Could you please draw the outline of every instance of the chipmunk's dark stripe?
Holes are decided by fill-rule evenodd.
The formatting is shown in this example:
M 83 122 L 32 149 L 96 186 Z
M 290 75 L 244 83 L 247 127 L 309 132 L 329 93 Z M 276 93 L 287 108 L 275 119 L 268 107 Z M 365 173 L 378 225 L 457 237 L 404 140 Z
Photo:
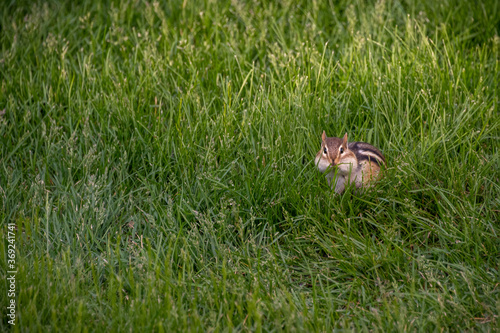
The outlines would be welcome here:
M 360 142 L 353 142 L 348 145 L 350 150 L 354 152 L 359 162 L 366 161 L 372 161 L 376 162 L 380 166 L 385 164 L 385 159 L 381 152 L 376 148 L 368 143 Z M 360 151 L 366 154 L 359 153 Z
M 361 154 L 356 154 L 359 164 L 360 163 L 364 161 L 372 161 L 376 163 L 377 163 L 377 165 L 381 166 L 385 163 L 380 159 L 376 158 L 372 156 Z

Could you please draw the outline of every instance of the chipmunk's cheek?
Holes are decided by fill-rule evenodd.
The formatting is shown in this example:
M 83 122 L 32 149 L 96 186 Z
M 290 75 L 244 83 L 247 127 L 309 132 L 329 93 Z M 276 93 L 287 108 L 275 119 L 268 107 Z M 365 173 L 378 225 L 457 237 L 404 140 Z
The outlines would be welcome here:
M 347 164 L 340 164 L 339 163 L 338 168 L 342 173 L 347 173 L 349 170 L 349 165 Z
M 353 167 L 352 163 L 348 163 L 348 162 L 346 163 L 342 163 L 338 164 L 338 167 L 341 172 L 341 173 L 346 174 L 351 172 Z
M 316 158 L 315 162 L 320 172 L 324 172 L 329 168 L 330 164 L 329 162 L 325 160 L 320 158 Z

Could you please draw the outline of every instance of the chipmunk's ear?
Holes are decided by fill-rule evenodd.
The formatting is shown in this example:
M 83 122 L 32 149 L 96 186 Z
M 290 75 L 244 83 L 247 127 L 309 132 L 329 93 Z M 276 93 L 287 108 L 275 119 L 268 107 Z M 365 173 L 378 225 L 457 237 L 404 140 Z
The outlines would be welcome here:
M 326 134 L 325 130 L 324 132 L 323 130 L 322 137 L 322 141 L 325 141 L 327 137 Z
M 346 132 L 343 138 L 342 146 L 345 148 L 347 148 L 348 141 L 348 137 Z

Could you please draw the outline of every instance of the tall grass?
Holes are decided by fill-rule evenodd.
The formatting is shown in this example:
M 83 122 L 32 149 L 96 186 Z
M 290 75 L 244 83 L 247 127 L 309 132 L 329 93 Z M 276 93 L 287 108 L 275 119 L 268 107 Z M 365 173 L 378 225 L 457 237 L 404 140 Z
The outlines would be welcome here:
M 1 331 L 232 331 L 329 331 L 333 329 L 390 331 L 497 330 L 500 324 L 500 272 L 499 99 L 500 4 L 496 1 L 421 1 L 370 1 L 318 1 L 173 1 L 166 3 L 139 1 L 73 2 L 3 2 L 0 20 L 0 218 L 5 236 L 8 222 L 17 224 L 17 325 L 9 325 L 4 315 L 0 324 Z M 372 190 L 335 195 L 312 163 L 324 129 L 330 137 L 349 133 L 349 140 L 370 142 L 381 149 L 389 162 L 385 178 Z M 6 286 L 6 236 L 0 258 L 0 282 Z M 2 291 L 0 303 L 4 310 L 9 298 Z

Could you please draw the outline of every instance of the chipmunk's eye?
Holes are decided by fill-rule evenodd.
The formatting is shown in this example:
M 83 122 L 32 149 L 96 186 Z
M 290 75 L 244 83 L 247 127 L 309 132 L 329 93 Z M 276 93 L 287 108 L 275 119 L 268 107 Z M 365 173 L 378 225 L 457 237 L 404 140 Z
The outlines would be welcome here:
M 327 148 L 325 147 L 323 151 L 326 156 L 327 153 Z
M 340 148 L 340 152 L 341 154 L 345 151 L 344 150 L 341 146 Z

